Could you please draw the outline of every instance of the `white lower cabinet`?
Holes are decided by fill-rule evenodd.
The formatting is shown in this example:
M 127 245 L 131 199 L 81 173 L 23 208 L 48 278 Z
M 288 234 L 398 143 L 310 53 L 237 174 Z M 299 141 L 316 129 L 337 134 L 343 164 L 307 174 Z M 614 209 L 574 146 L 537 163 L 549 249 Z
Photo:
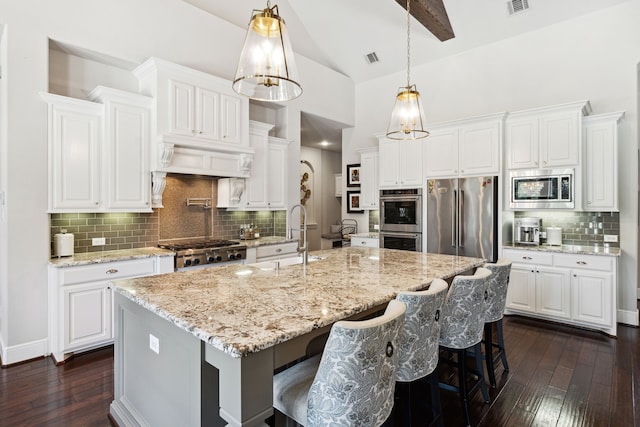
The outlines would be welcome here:
M 508 249 L 503 249 L 503 256 L 513 261 L 506 303 L 506 313 L 524 314 L 603 331 L 612 336 L 616 336 L 616 308 L 617 258 L 612 256 L 571 254 Z
M 49 350 L 56 363 L 62 363 L 75 352 L 87 350 L 112 343 L 114 338 L 112 290 L 108 286 L 111 280 L 138 277 L 164 273 L 173 271 L 173 257 L 151 257 L 146 258 L 86 265 L 63 267 L 49 266 Z

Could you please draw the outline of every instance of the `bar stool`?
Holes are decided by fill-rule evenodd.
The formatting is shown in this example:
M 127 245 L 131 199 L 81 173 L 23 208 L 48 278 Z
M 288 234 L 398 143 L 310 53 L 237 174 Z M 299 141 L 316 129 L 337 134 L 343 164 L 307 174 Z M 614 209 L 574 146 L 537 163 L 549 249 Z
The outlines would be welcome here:
M 505 371 L 509 371 L 504 345 L 503 330 L 503 324 L 502 320 L 504 315 L 507 291 L 512 263 L 511 260 L 504 258 L 499 258 L 495 264 L 488 263 L 483 266 L 493 273 L 489 281 L 487 305 L 487 309 L 485 315 L 484 332 L 485 358 L 489 380 L 491 387 L 496 387 L 495 370 L 494 364 L 500 359 Z M 497 338 L 497 343 L 493 343 L 493 324 L 496 324 Z M 498 349 L 494 356 L 493 352 L 494 347 Z
M 481 345 L 486 307 L 487 289 L 491 272 L 484 268 L 478 268 L 473 276 L 457 276 L 453 279 L 442 310 L 440 342 L 440 349 L 454 353 L 458 356 L 455 365 L 458 371 L 458 386 L 442 383 L 438 384 L 441 388 L 458 393 L 460 397 L 466 419 L 467 425 L 471 425 L 468 407 L 468 399 L 479 386 L 486 404 L 490 400 L 484 379 L 482 359 L 482 349 Z M 472 350 L 476 363 L 476 371 L 468 370 L 466 366 L 466 361 L 468 350 Z M 467 373 L 477 376 L 471 388 L 467 388 Z
M 399 339 L 406 309 L 405 303 L 392 299 L 388 305 L 383 315 L 372 319 L 360 321 L 339 321 L 333 325 L 323 353 L 301 362 L 275 375 L 273 381 L 274 408 L 301 425 L 309 427 L 334 425 L 349 426 L 381 426 L 389 416 L 393 406 L 395 379 L 399 354 Z
M 431 396 L 431 410 L 433 418 L 432 424 L 442 425 L 441 410 L 437 368 L 438 362 L 440 330 L 440 314 L 446 295 L 448 285 L 444 280 L 436 279 L 430 284 L 428 290 L 416 292 L 400 292 L 396 299 L 405 303 L 406 307 L 405 319 L 400 344 L 400 353 L 396 378 L 396 389 L 399 395 L 399 402 L 404 420 L 404 425 L 411 426 L 411 383 L 417 380 L 425 378 L 429 383 Z

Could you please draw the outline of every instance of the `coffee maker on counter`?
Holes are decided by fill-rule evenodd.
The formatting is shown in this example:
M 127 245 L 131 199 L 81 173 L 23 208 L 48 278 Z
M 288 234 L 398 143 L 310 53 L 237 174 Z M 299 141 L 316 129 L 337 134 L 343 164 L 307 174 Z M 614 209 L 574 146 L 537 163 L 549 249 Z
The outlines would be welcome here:
M 521 245 L 531 245 L 536 246 L 540 244 L 540 231 L 541 219 L 537 217 L 523 217 L 514 219 L 514 243 Z

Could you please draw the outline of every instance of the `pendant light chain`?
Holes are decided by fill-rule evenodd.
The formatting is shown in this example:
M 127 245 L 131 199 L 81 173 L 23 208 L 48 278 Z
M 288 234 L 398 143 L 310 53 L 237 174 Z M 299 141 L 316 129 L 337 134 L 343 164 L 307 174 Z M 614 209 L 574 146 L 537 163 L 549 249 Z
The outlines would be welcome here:
M 410 0 L 407 0 L 407 55 L 407 88 L 411 87 L 410 86 Z

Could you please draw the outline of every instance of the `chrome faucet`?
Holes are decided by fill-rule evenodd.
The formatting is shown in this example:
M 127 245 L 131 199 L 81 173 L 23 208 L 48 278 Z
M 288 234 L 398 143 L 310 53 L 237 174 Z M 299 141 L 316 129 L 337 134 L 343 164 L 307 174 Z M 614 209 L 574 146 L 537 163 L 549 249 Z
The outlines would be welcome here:
M 299 242 L 297 247 L 298 254 L 302 254 L 303 265 L 307 266 L 308 258 L 307 235 L 307 212 L 305 207 L 300 204 L 296 204 L 291 208 L 289 216 L 289 221 L 292 225 L 293 213 L 296 207 L 300 208 L 302 212 L 303 216 L 303 221 L 302 228 L 297 228 L 295 229 L 291 226 L 289 229 L 287 238 L 290 239 L 293 237 L 293 231 L 298 231 L 303 233 L 303 242 L 301 247 Z

